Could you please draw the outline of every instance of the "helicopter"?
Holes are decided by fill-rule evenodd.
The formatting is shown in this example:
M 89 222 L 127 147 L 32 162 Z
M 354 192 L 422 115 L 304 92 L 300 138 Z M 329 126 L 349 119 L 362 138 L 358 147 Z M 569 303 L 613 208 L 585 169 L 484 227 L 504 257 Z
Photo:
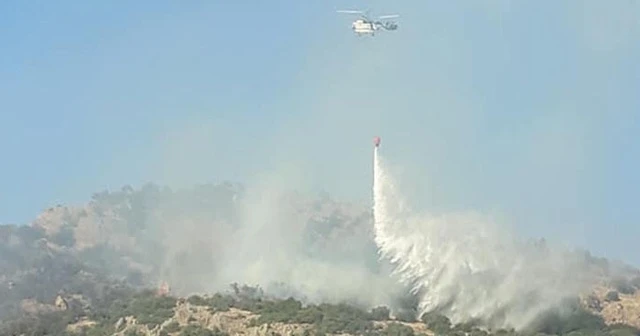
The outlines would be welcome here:
M 358 36 L 367 35 L 375 36 L 375 32 L 381 28 L 388 31 L 397 30 L 398 26 L 396 22 L 390 21 L 381 21 L 381 20 L 400 17 L 396 14 L 390 15 L 383 15 L 378 17 L 376 21 L 369 19 L 368 11 L 366 13 L 359 10 L 337 10 L 338 13 L 356 14 L 360 14 L 360 18 L 352 22 L 352 29 Z

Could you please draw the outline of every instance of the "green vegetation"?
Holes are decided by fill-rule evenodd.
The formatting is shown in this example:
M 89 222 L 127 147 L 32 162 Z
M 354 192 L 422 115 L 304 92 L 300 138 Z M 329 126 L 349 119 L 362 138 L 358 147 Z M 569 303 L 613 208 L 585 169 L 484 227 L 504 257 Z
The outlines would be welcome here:
M 374 321 L 390 321 L 390 310 L 386 307 L 375 307 L 368 312 L 359 308 L 345 304 L 325 304 L 305 306 L 300 302 L 291 298 L 282 300 L 264 300 L 258 295 L 245 295 L 248 290 L 254 291 L 247 286 L 236 290 L 236 296 L 217 294 L 209 298 L 194 296 L 189 298 L 189 303 L 208 307 L 214 311 L 223 311 L 233 308 L 248 310 L 260 316 L 252 322 L 253 326 L 276 323 L 310 324 L 314 334 L 322 335 L 336 333 L 344 333 L 362 335 L 414 335 L 414 330 L 407 325 L 399 322 L 414 322 L 415 319 L 409 317 L 401 318 L 396 317 L 396 322 L 389 322 L 387 328 L 376 327 Z M 488 331 L 480 328 L 480 321 L 471 321 L 466 323 L 453 325 L 447 317 L 436 313 L 423 314 L 420 321 L 437 335 L 466 336 L 522 336 L 567 335 L 573 336 L 590 335 L 610 335 L 623 336 L 640 335 L 637 329 L 624 325 L 606 326 L 602 318 L 581 308 L 577 303 L 573 302 L 569 307 L 573 309 L 572 313 L 563 315 L 558 312 L 549 312 L 541 317 L 530 329 L 520 333 L 510 330 L 501 330 Z
M 74 229 L 69 225 L 63 225 L 58 232 L 51 237 L 51 241 L 56 244 L 61 246 L 70 247 L 74 246 L 75 242 Z
M 252 288 L 245 286 L 241 288 L 235 287 L 235 295 L 225 295 L 217 294 L 212 297 L 206 298 L 195 296 L 188 298 L 188 303 L 208 307 L 212 312 L 225 311 L 234 308 L 248 311 L 261 315 L 252 322 L 253 326 L 272 323 L 311 324 L 318 333 L 364 333 L 374 331 L 373 321 L 382 319 L 380 317 L 386 313 L 388 317 L 388 309 L 380 306 L 370 313 L 352 306 L 345 304 L 332 305 L 328 304 L 314 305 L 303 307 L 302 303 L 292 298 L 281 300 L 264 300 L 259 292 Z
M 205 306 L 209 307 L 212 312 L 217 312 L 228 311 L 231 307 L 242 309 L 241 305 L 235 300 L 232 297 L 223 295 L 217 293 L 211 297 L 205 298 L 198 296 L 190 296 L 187 300 L 190 304 L 200 306 Z
M 629 295 L 634 294 L 637 288 L 635 287 L 634 286 L 633 281 L 632 281 L 625 279 L 614 279 L 612 284 L 615 289 L 620 293 Z
M 421 318 L 422 322 L 431 330 L 438 334 L 446 334 L 450 332 L 451 328 L 451 324 L 450 320 L 446 317 L 439 314 L 431 314 L 424 314 Z
M 143 324 L 152 329 L 159 325 L 174 315 L 174 308 L 176 304 L 176 299 L 171 297 L 156 297 L 150 292 L 146 291 L 134 296 L 128 300 L 119 300 L 113 303 L 108 309 L 104 322 L 113 322 L 118 319 L 127 316 L 134 316 L 139 324 Z
M 217 328 L 212 329 L 214 330 L 204 328 L 200 326 L 193 325 L 189 325 L 182 330 L 179 335 L 182 336 L 227 336 L 230 334 L 221 331 Z
M 0 225 L 0 335 L 61 336 L 71 335 L 66 328 L 84 318 L 96 323 L 76 336 L 102 336 L 120 332 L 125 335 L 142 334 L 126 326 L 122 319 L 132 315 L 140 328 L 153 330 L 153 335 L 171 336 L 212 335 L 228 335 L 224 330 L 208 329 L 198 324 L 194 316 L 181 318 L 187 325 L 181 325 L 173 319 L 177 298 L 158 297 L 151 291 L 138 289 L 156 278 L 168 259 L 162 233 L 158 228 L 184 219 L 196 219 L 207 224 L 220 220 L 234 225 L 238 224 L 237 200 L 242 199 L 243 189 L 232 185 L 206 186 L 179 192 L 149 184 L 136 191 L 126 186 L 122 191 L 97 193 L 90 204 L 79 212 L 70 211 L 60 221 L 61 229 L 52 234 L 37 226 Z M 427 327 L 438 336 L 536 336 L 557 335 L 568 336 L 597 335 L 626 336 L 639 335 L 638 330 L 624 325 L 606 326 L 602 318 L 577 308 L 566 316 L 553 311 L 544 315 L 525 332 L 517 333 L 511 330 L 482 330 L 477 323 L 454 324 L 446 317 L 433 312 L 417 318 L 417 298 L 409 294 L 393 304 L 402 307 L 391 312 L 388 307 L 375 307 L 369 310 L 345 304 L 304 305 L 293 298 L 278 300 L 267 298 L 259 288 L 232 284 L 232 293 L 207 296 L 191 296 L 185 300 L 192 305 L 205 307 L 212 313 L 240 309 L 260 315 L 250 325 L 286 323 L 303 324 L 309 336 L 342 333 L 365 335 L 419 335 L 417 331 Z M 339 211 L 326 218 L 309 221 L 304 234 L 306 253 L 311 256 L 356 260 L 359 265 L 364 261 L 372 269 L 377 268 L 375 245 L 366 239 L 359 240 L 358 229 L 355 237 L 347 243 L 331 241 L 345 225 Z M 70 302 L 69 310 L 28 315 L 20 307 L 26 298 L 51 305 L 59 292 L 63 295 L 80 294 L 87 302 Z M 611 280 L 612 291 L 604 298 L 610 302 L 625 299 L 640 288 L 640 276 L 633 274 Z M 188 275 L 208 267 L 211 263 L 183 254 L 170 265 Z M 113 234 L 98 239 L 98 244 L 79 251 L 75 247 L 86 245 L 83 235 L 76 236 L 76 227 L 88 229 L 109 225 L 105 231 Z M 614 266 L 605 260 L 585 253 L 584 257 L 590 264 L 606 270 Z M 141 271 L 131 268 L 132 264 L 149 266 L 151 271 Z M 123 235 L 134 240 L 133 244 L 117 242 Z M 365 213 L 358 221 L 369 226 L 368 218 Z M 600 306 L 602 302 L 594 298 L 593 306 Z M 324 201 L 317 201 L 319 210 Z M 350 246 L 342 251 L 339 246 Z
M 371 319 L 378 321 L 385 321 L 390 319 L 390 312 L 389 308 L 382 306 L 380 307 L 376 307 L 371 310 Z
M 415 334 L 414 330 L 410 327 L 399 323 L 390 323 L 386 329 L 380 333 L 381 335 L 396 336 L 414 336 Z
M 163 331 L 167 332 L 168 333 L 172 333 L 180 331 L 180 326 L 178 322 L 174 321 L 164 326 Z
M 123 317 L 132 316 L 137 320 L 137 325 L 154 331 L 154 335 L 169 336 L 228 336 L 227 331 L 207 328 L 188 318 L 188 325 L 182 325 L 172 320 L 177 298 L 157 296 L 150 290 L 134 292 L 124 288 L 112 288 L 104 291 L 88 310 L 79 309 L 72 304 L 68 310 L 23 317 L 0 325 L 0 335 L 18 335 L 41 336 L 48 335 L 71 336 L 66 327 L 84 317 L 97 323 L 93 326 L 86 328 L 76 336 L 88 336 L 109 335 L 119 331 L 129 335 L 141 334 L 136 329 L 126 328 Z M 305 305 L 294 299 L 267 299 L 259 289 L 234 285 L 234 294 L 216 294 L 210 297 L 192 296 L 185 300 L 191 305 L 206 307 L 211 313 L 227 311 L 233 308 L 256 313 L 259 317 L 250 321 L 247 327 L 278 323 L 307 325 L 307 335 L 322 335 L 343 333 L 355 335 L 382 336 L 418 336 L 418 332 L 408 324 L 398 319 L 393 320 L 387 307 L 376 307 L 368 311 L 348 304 L 333 304 Z M 600 316 L 592 314 L 575 305 L 570 314 L 562 315 L 558 312 L 549 312 L 541 316 L 528 330 L 518 333 L 512 330 L 483 330 L 476 321 L 455 325 L 445 316 L 435 313 L 424 314 L 414 325 L 422 325 L 422 329 L 429 329 L 437 336 L 540 336 L 551 335 L 574 336 L 639 336 L 640 332 L 636 329 L 625 325 L 606 325 Z
M 608 301 L 618 301 L 620 300 L 619 295 L 620 294 L 616 291 L 610 291 L 606 294 L 605 299 Z

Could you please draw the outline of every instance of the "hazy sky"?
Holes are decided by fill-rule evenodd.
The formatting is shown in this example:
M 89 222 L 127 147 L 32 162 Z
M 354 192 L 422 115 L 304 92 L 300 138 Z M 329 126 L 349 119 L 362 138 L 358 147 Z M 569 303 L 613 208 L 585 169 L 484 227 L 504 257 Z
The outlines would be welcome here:
M 491 213 L 529 234 L 588 247 L 592 252 L 640 264 L 640 137 L 640 2 L 633 0 L 601 1 L 330 1 L 277 1 L 192 1 L 188 2 L 132 1 L 85 2 L 2 1 L 0 9 L 0 222 L 26 223 L 51 204 L 84 202 L 96 191 L 152 181 L 177 186 L 226 180 L 245 182 L 266 180 L 299 189 L 323 189 L 338 197 L 366 201 L 371 195 L 371 136 L 380 134 L 385 154 L 419 207 L 436 211 L 474 210 Z M 350 31 L 351 16 L 335 13 L 336 9 L 366 7 L 380 14 L 401 13 L 400 30 L 360 39 Z

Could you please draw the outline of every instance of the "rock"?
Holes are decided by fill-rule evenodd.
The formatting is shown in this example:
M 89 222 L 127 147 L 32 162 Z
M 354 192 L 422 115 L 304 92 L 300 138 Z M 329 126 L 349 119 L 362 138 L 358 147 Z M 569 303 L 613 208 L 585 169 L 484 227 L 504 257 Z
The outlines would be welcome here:
M 121 318 L 119 318 L 115 325 L 115 329 L 117 330 L 121 329 L 121 327 L 125 324 L 125 320 L 122 316 Z
M 67 330 L 68 332 L 77 334 L 81 333 L 83 329 L 87 329 L 92 327 L 98 324 L 94 321 L 84 318 L 79 321 L 75 323 L 68 326 L 67 325 Z
M 587 309 L 593 310 L 599 312 L 602 310 L 602 306 L 600 300 L 594 295 L 589 295 L 583 300 L 583 304 L 587 307 Z
M 67 301 L 59 295 L 58 295 L 55 300 L 54 304 L 57 309 L 60 310 L 64 311 L 68 310 L 69 306 Z

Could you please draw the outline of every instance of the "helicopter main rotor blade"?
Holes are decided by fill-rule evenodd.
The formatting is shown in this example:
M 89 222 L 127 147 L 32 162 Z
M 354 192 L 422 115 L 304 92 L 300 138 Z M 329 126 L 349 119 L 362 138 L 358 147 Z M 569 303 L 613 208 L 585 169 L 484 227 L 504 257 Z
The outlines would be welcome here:
M 377 18 L 381 19 L 396 18 L 400 16 L 396 14 L 392 14 L 394 15 L 386 15 L 380 16 Z
M 337 10 L 338 13 L 356 14 L 360 14 L 361 18 L 362 18 L 366 21 L 371 21 L 368 16 L 369 11 L 353 10 Z
M 338 13 L 356 14 L 363 14 L 363 12 L 362 11 L 354 10 L 337 10 Z

